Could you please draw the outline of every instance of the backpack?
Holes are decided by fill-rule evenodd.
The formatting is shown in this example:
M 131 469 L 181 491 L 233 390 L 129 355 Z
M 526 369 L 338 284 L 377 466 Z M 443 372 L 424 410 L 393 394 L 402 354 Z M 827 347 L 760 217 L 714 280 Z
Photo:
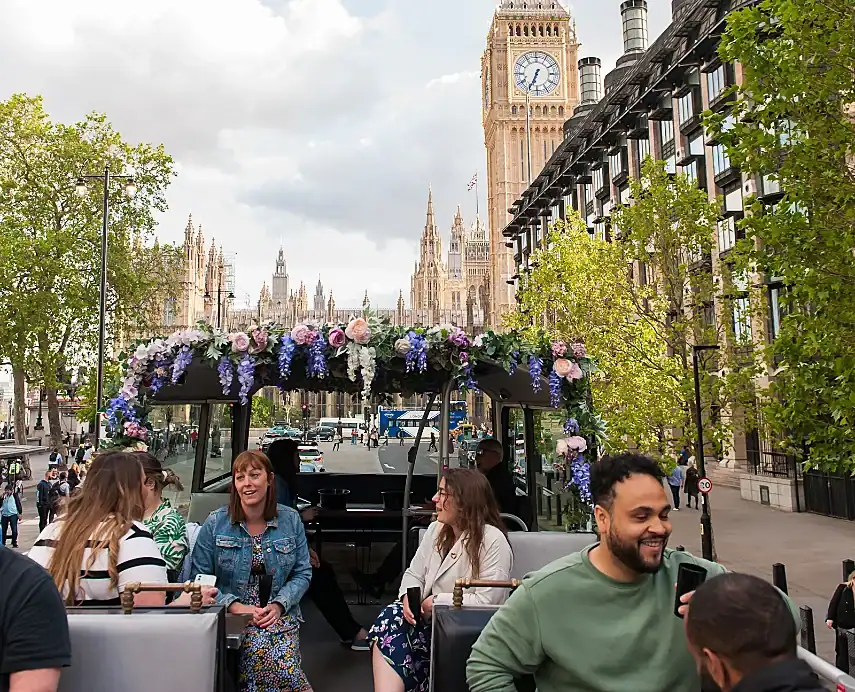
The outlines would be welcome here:
M 59 482 L 54 482 L 51 486 L 48 492 L 48 503 L 49 507 L 56 507 L 59 503 L 63 495 L 59 487 Z
M 57 459 L 57 455 L 58 456 L 56 451 L 52 452 L 49 457 L 49 461 L 52 463 L 55 463 Z

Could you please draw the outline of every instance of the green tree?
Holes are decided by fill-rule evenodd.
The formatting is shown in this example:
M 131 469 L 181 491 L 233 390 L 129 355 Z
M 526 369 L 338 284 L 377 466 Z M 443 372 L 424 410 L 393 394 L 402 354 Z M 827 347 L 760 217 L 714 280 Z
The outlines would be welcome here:
M 266 428 L 273 425 L 274 415 L 274 409 L 273 402 L 261 394 L 257 394 L 252 398 L 251 409 L 251 419 L 250 426 L 254 428 Z
M 608 422 L 611 443 L 621 448 L 629 441 L 645 452 L 666 456 L 681 444 L 694 447 L 694 396 L 691 348 L 694 343 L 715 344 L 721 340 L 722 327 L 712 308 L 716 291 L 709 258 L 719 211 L 685 176 L 672 177 L 665 171 L 664 163 L 646 160 L 640 180 L 631 183 L 632 204 L 612 210 L 613 241 L 591 236 L 577 213 L 552 228 L 546 248 L 538 251 L 531 270 L 522 283 L 520 307 L 511 318 L 511 326 L 535 328 L 543 320 L 557 337 L 584 342 L 589 352 L 598 359 L 599 372 L 594 375 L 592 385 L 595 406 Z M 721 406 L 736 388 L 734 380 L 704 371 L 701 378 L 706 439 L 721 445 L 726 437 L 726 426 L 711 413 L 711 405 Z
M 746 235 L 732 258 L 737 269 L 753 275 L 755 285 L 779 283 L 786 292 L 780 303 L 785 312 L 777 337 L 768 339 L 767 362 L 772 381 L 761 401 L 770 435 L 813 467 L 852 474 L 855 470 L 855 440 L 851 433 L 855 420 L 855 184 L 853 106 L 855 99 L 855 27 L 850 0 L 762 0 L 758 5 L 731 14 L 719 51 L 723 60 L 740 62 L 743 76 L 730 119 L 710 114 L 706 122 L 726 147 L 732 163 L 762 181 L 763 188 L 780 184 L 784 197 L 772 207 L 753 200 L 741 227 Z M 757 301 L 764 314 L 767 305 Z
M 108 348 L 124 337 L 151 324 L 166 298 L 177 293 L 178 249 L 149 244 L 155 225 L 154 213 L 166 209 L 165 190 L 174 175 L 172 160 L 160 146 L 126 143 L 102 114 L 91 114 L 73 126 L 51 121 L 40 98 L 17 95 L 0 105 L 0 302 L 5 308 L 5 322 L 0 329 L 0 354 L 12 361 L 17 386 L 25 379 L 44 384 L 52 444 L 59 444 L 61 434 L 57 392 L 59 384 L 57 373 L 68 367 L 92 364 L 96 352 L 100 277 L 100 234 L 102 214 L 102 189 L 94 180 L 91 195 L 82 197 L 75 193 L 76 178 L 102 171 L 106 164 L 114 172 L 133 171 L 138 193 L 129 199 L 117 180 L 109 189 L 110 215 L 107 316 L 108 322 Z M 23 421 L 23 401 L 19 399 L 20 409 L 15 418 Z

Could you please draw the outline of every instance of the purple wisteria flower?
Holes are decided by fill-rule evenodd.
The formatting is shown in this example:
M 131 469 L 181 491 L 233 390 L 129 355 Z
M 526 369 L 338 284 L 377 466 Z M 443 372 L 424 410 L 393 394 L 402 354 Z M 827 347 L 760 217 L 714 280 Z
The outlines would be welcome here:
M 248 394 L 254 382 L 254 375 L 256 363 L 255 359 L 251 356 L 245 355 L 238 364 L 237 371 L 238 379 L 240 384 L 239 397 L 241 404 L 246 405 L 248 401 Z
M 554 369 L 551 370 L 548 378 L 550 395 L 550 404 L 555 408 L 559 408 L 561 403 L 561 393 L 562 379 Z
M 169 363 L 168 358 L 164 355 L 160 354 L 156 356 L 154 363 L 154 368 L 150 388 L 153 393 L 157 393 L 167 382 L 167 373 L 169 369 Z
M 541 378 L 543 364 L 542 359 L 536 356 L 530 356 L 528 360 L 528 367 L 531 379 L 531 385 L 534 392 L 539 392 L 541 388 L 540 376 Z
M 290 335 L 286 334 L 281 337 L 278 361 L 281 379 L 286 380 L 290 377 L 291 367 L 291 363 L 296 349 L 296 345 Z
M 171 383 L 176 384 L 187 368 L 192 361 L 192 352 L 190 347 L 185 345 L 179 351 L 172 366 Z
M 577 435 L 579 432 L 579 426 L 578 421 L 574 418 L 569 418 L 566 422 L 564 426 L 564 433 L 567 435 Z
M 515 374 L 519 364 L 519 351 L 514 351 L 511 355 L 509 359 L 509 367 L 508 371 L 509 375 L 513 376 Z
M 328 373 L 326 354 L 326 341 L 322 338 L 318 337 L 313 340 L 309 347 L 309 357 L 307 361 L 306 371 L 308 377 L 316 377 L 322 380 Z
M 408 337 L 411 347 L 410 351 L 406 355 L 406 372 L 412 372 L 416 370 L 423 373 L 427 370 L 427 343 L 425 337 L 413 331 L 409 331 Z
M 217 368 L 222 391 L 224 396 L 229 396 L 231 389 L 233 380 L 234 372 L 232 364 L 230 360 L 227 356 L 223 356 L 220 360 Z
M 581 500 L 590 507 L 592 502 L 590 487 L 590 466 L 580 453 L 570 464 L 570 473 L 571 477 L 567 485 L 567 489 L 574 485 L 578 489 Z
M 468 337 L 463 330 L 459 328 L 455 328 L 451 333 L 448 338 L 449 341 L 462 348 L 470 347 L 470 341 Z

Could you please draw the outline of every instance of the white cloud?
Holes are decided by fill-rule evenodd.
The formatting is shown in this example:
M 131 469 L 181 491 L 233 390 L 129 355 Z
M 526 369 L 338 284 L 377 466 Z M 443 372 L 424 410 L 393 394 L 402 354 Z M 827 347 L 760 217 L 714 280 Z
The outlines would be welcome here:
M 432 183 L 438 225 L 446 233 L 459 202 L 470 221 L 476 202 L 465 186 L 476 169 L 486 178 L 481 123 L 479 66 L 496 0 L 435 0 L 431 4 L 400 0 L 149 0 L 143 4 L 106 0 L 3 0 L 0 4 L 0 100 L 17 91 L 43 94 L 54 118 L 71 122 L 92 110 L 104 112 L 129 141 L 162 142 L 176 159 L 179 175 L 168 193 L 170 209 L 162 218 L 160 236 L 181 241 L 188 212 L 230 253 L 236 253 L 238 291 L 255 296 L 272 272 L 276 250 L 284 243 L 292 284 L 314 287 L 319 274 L 339 305 L 359 305 L 366 288 L 375 305 L 393 306 L 400 288 L 409 301 L 409 279 L 424 221 L 427 186 Z M 607 71 L 621 51 L 619 0 L 608 5 L 580 0 L 576 14 L 584 55 L 600 55 Z M 651 28 L 661 30 L 666 20 L 666 2 L 651 3 Z M 481 207 L 486 207 L 486 185 L 481 185 Z

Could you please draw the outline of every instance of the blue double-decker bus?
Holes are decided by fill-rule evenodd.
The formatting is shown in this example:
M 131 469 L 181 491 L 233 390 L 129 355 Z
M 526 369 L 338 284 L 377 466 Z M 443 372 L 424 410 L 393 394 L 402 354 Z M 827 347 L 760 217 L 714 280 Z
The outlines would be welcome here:
M 426 409 L 389 409 L 380 407 L 378 411 L 379 415 L 379 432 L 381 436 L 387 434 L 391 438 L 397 438 L 402 431 L 404 438 L 415 438 Z M 449 417 L 449 429 L 454 430 L 468 419 L 467 405 L 465 401 L 453 401 L 450 406 Z M 430 438 L 431 433 L 438 437 L 440 433 L 440 412 L 438 408 L 429 412 L 424 432 L 424 438 Z

